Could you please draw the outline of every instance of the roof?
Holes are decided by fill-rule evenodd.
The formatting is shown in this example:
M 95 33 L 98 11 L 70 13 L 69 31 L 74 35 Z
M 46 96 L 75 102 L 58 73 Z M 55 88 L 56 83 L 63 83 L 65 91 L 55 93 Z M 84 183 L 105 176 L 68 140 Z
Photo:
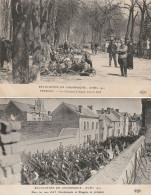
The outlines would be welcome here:
M 113 109 L 112 112 L 112 113 L 120 118 L 120 117 L 124 117 L 124 115 L 122 113 L 118 112 L 117 111 Z
M 35 106 L 30 104 L 23 103 L 14 101 L 11 100 L 11 101 L 20 111 L 25 112 L 32 113 L 33 112 L 37 112 L 35 111 L 39 112 L 38 109 L 35 109 L 34 111 Z
M 122 112 L 120 113 L 124 116 L 127 116 L 129 114 L 126 112 Z
M 7 104 L 0 104 L 0 110 L 4 110 L 6 108 Z
M 77 128 L 63 128 L 59 135 L 60 136 L 76 136 L 78 131 L 80 130 Z
M 71 110 L 77 115 L 81 117 L 95 118 L 99 118 L 99 116 L 93 112 L 90 108 L 88 108 L 81 106 L 82 108 L 80 113 L 77 105 L 75 105 L 62 102 L 58 108 L 62 105 L 65 105 L 66 106 Z
M 113 122 L 120 122 L 119 118 L 117 117 L 112 113 L 108 114 L 105 114 L 108 119 Z

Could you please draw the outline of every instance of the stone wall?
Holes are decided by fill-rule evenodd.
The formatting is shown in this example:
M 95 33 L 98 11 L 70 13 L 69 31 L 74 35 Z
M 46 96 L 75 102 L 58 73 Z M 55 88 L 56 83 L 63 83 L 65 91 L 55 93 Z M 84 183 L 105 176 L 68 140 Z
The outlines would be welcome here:
M 138 164 L 137 160 L 141 160 L 140 159 L 140 154 L 141 150 L 145 147 L 144 142 L 145 138 L 146 137 L 142 136 L 136 142 L 131 145 L 116 158 L 114 159 L 101 170 L 96 174 L 94 175 L 88 180 L 83 184 L 86 185 L 90 185 L 115 184 L 132 184 L 134 181 L 134 176 L 136 175 L 131 175 L 137 172 Z
M 60 124 L 58 123 L 54 123 L 50 121 L 46 122 L 48 121 L 36 121 L 34 122 L 27 122 L 22 125 L 22 129 L 21 133 L 22 135 L 21 137 L 22 141 L 30 140 L 35 139 L 39 139 L 39 138 L 41 139 L 46 138 L 57 137 L 61 131 L 62 130 Z
M 50 149 L 51 151 L 59 147 L 60 143 L 61 142 L 64 147 L 67 146 L 72 145 L 76 145 L 77 141 L 77 140 L 76 136 L 61 136 L 59 137 L 47 138 L 43 139 L 31 140 L 23 142 L 21 142 L 20 147 L 20 152 L 22 152 L 22 151 L 34 153 L 38 151 L 41 152 L 44 150 L 46 152 L 48 152 Z

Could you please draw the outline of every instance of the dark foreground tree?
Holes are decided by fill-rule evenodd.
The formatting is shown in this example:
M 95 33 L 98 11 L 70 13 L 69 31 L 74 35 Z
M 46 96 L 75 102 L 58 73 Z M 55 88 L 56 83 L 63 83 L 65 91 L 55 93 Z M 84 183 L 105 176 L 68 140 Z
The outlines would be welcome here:
M 40 22 L 40 0 L 33 0 L 32 3 L 32 21 L 33 29 L 34 45 L 33 58 L 33 62 L 30 72 L 31 70 L 30 81 L 33 82 L 39 80 L 40 80 L 40 71 L 41 55 L 41 39 Z
M 13 78 L 13 82 L 15 83 L 24 84 L 28 84 L 29 82 L 29 47 L 28 42 L 29 44 L 29 39 L 30 17 L 32 8 L 31 5 L 31 0 L 12 0 L 12 9 L 13 29 L 13 49 L 12 64 Z

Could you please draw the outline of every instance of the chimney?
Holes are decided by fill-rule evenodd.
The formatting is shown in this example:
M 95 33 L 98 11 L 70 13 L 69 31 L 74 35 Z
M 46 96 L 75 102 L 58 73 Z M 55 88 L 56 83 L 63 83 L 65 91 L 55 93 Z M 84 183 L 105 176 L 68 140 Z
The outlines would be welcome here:
M 115 109 L 116 112 L 119 113 L 119 109 Z
M 51 111 L 48 111 L 48 116 L 51 116 Z
M 104 114 L 105 112 L 105 111 L 102 107 L 101 114 Z
M 111 108 L 107 108 L 107 113 L 110 114 L 111 110 Z
M 93 106 L 92 105 L 88 105 L 90 106 L 86 106 L 91 110 L 93 110 Z
M 78 108 L 78 110 L 81 114 L 82 110 L 82 105 L 79 105 Z

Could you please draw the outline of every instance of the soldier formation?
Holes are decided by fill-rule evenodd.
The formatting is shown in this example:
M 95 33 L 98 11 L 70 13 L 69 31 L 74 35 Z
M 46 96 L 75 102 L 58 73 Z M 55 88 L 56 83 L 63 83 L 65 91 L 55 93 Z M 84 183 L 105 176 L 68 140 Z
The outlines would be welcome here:
M 80 147 L 71 145 L 65 148 L 60 142 L 60 146 L 56 150 L 45 152 L 37 152 L 33 154 L 31 152 L 27 153 L 22 151 L 21 160 L 22 169 L 21 172 L 21 180 L 22 184 L 37 185 L 42 185 L 49 184 L 53 185 L 70 184 L 82 184 L 94 174 L 108 164 L 111 160 L 117 156 L 127 147 L 138 139 L 139 136 L 131 135 L 127 135 L 129 136 L 111 137 L 108 138 L 104 141 L 97 142 L 96 140 L 90 141 L 79 146 Z

